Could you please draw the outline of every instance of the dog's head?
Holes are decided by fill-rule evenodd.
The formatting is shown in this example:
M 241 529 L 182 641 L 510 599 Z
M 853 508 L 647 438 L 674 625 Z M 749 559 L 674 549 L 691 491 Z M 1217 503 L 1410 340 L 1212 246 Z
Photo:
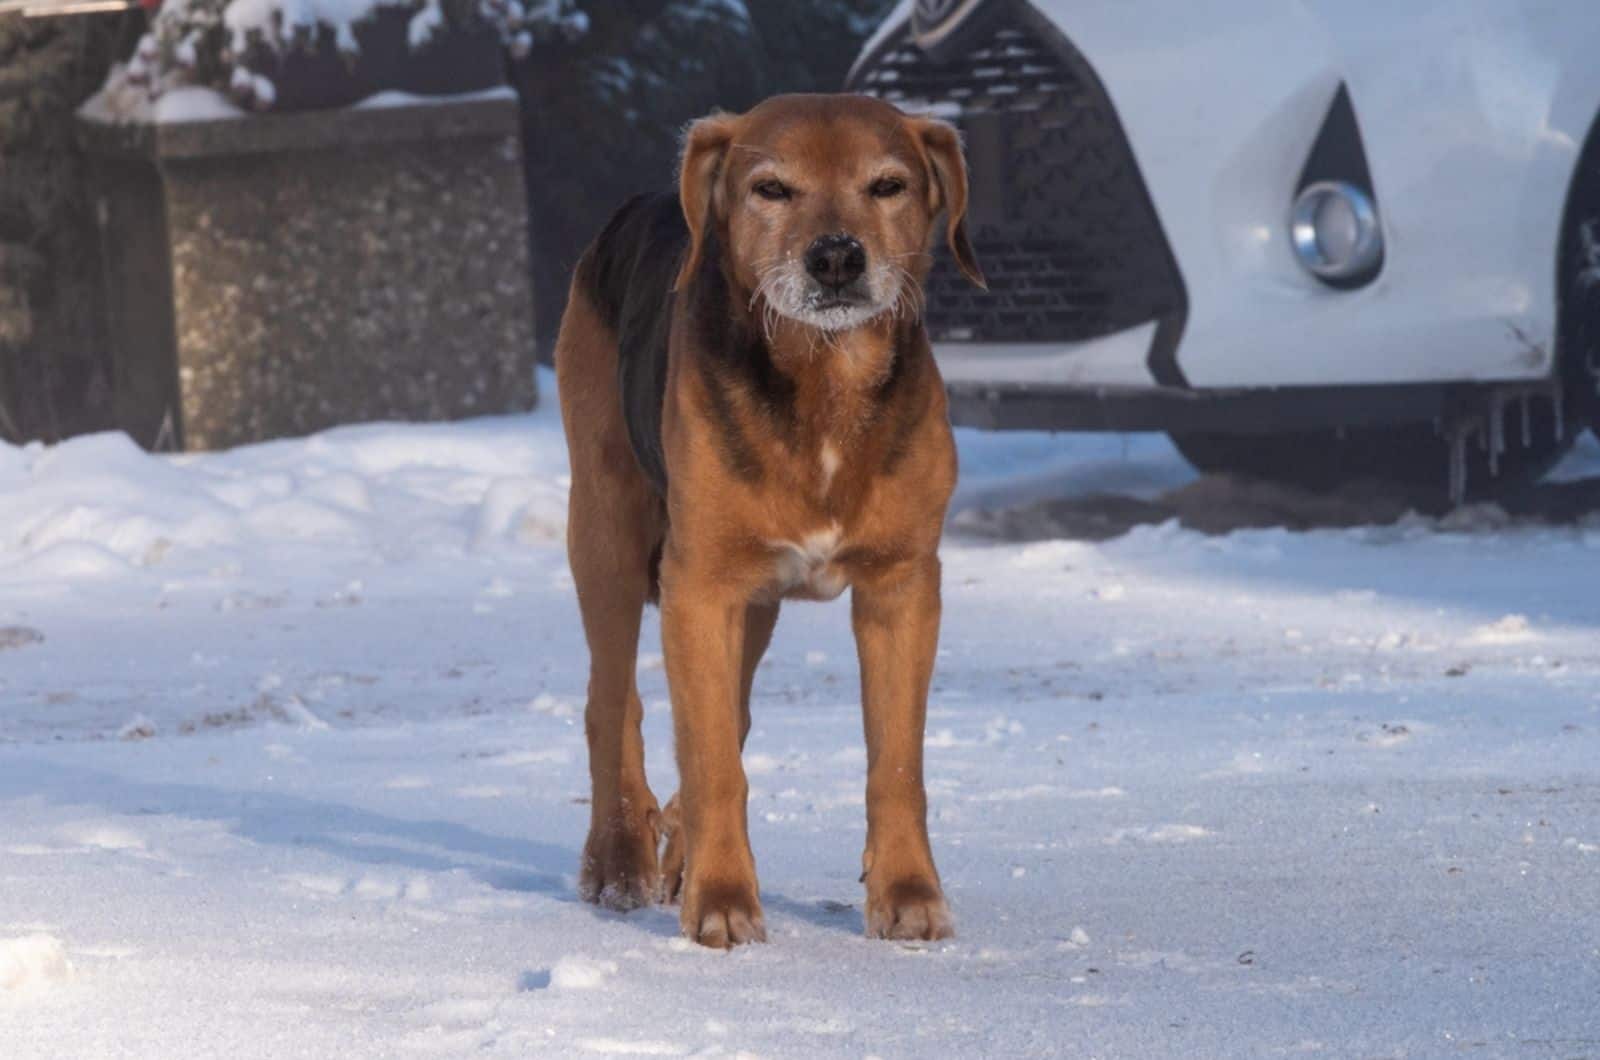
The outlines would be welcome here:
M 714 115 L 695 122 L 687 132 L 680 176 L 680 197 L 692 240 L 677 281 L 682 288 L 700 266 L 709 232 L 715 235 L 727 275 L 759 311 L 832 333 L 856 328 L 884 314 L 919 311 L 933 225 L 942 211 L 946 238 L 958 266 L 975 285 L 985 284 L 966 231 L 967 177 L 958 132 L 945 122 L 906 115 L 888 103 L 858 95 L 775 96 L 742 115 Z

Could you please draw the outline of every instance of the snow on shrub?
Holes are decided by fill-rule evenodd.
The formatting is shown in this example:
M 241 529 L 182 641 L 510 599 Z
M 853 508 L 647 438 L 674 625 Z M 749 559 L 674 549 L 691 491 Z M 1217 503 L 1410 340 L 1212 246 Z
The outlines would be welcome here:
M 127 63 L 114 66 L 90 115 L 117 118 L 160 117 L 159 101 L 179 89 L 198 87 L 221 93 L 240 107 L 268 110 L 277 99 L 277 87 L 265 71 L 274 68 L 273 60 L 295 49 L 313 49 L 327 35 L 351 67 L 361 54 L 355 27 L 388 8 L 411 12 L 407 36 L 411 48 L 421 50 L 439 33 L 476 25 L 492 26 L 514 58 L 524 57 L 537 41 L 554 37 L 572 39 L 588 31 L 588 16 L 576 7 L 576 0 L 165 0 Z

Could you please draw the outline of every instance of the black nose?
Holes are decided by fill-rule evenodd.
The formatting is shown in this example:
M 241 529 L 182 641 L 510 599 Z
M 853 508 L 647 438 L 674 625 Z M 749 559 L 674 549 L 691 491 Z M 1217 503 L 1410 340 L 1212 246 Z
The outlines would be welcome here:
M 805 252 L 805 265 L 808 273 L 824 287 L 835 289 L 842 288 L 859 278 L 866 269 L 866 253 L 860 242 L 853 237 L 841 234 L 819 236 Z

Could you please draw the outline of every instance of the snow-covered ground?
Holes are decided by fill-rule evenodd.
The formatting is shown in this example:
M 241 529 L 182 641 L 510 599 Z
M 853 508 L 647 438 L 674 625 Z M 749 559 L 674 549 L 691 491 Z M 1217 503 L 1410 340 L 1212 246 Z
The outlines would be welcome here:
M 846 604 L 789 606 L 759 678 L 750 748 L 751 818 L 771 942 L 721 955 L 685 944 L 670 909 L 608 915 L 576 900 L 574 875 L 588 812 L 581 717 L 586 662 L 562 549 L 565 455 L 547 377 L 545 412 L 448 426 L 369 426 L 215 455 L 155 459 L 113 435 L 0 452 L 0 1057 L 734 1056 L 1600 1057 L 1600 522 L 1549 527 L 1482 517 L 1300 533 L 1265 529 L 1208 537 L 1170 525 L 1142 526 L 1112 540 L 996 543 L 956 524 L 946 544 L 946 623 L 927 736 L 932 832 L 960 934 L 951 942 L 906 946 L 861 938 L 862 745 Z M 963 435 L 963 506 L 1016 504 L 1042 492 L 1153 497 L 1192 478 L 1165 442 L 1144 438 Z M 674 788 L 666 691 L 652 624 L 641 674 L 653 785 L 664 799 Z M 1600 469 L 1600 448 L 1587 444 L 1565 473 Z

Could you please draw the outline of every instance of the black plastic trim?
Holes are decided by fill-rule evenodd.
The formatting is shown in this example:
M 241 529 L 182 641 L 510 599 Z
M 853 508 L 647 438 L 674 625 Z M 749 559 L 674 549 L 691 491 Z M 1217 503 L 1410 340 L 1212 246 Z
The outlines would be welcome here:
M 1504 383 L 1439 383 L 1195 390 L 1183 388 L 1056 387 L 954 383 L 947 387 L 953 424 L 995 430 L 1207 432 L 1233 434 L 1262 434 L 1445 421 L 1462 410 L 1479 409 Z
M 1600 266 L 1591 257 L 1600 245 L 1600 112 L 1593 118 L 1571 176 L 1563 210 L 1560 242 L 1555 263 L 1555 294 L 1557 329 L 1553 370 L 1563 382 L 1569 416 L 1600 425 Z
M 1312 184 L 1323 181 L 1339 181 L 1361 189 L 1375 205 L 1381 230 L 1382 206 L 1375 191 L 1355 111 L 1346 85 L 1341 83 L 1332 100 L 1301 172 L 1295 191 L 1296 195 Z M 1374 266 L 1358 275 L 1340 279 L 1317 276 L 1322 283 L 1339 290 L 1354 290 L 1368 285 L 1381 274 L 1386 256 L 1385 247 Z
M 1297 193 L 1314 182 L 1336 180 L 1351 184 L 1374 196 L 1370 171 L 1354 110 L 1346 85 L 1341 83 L 1326 113 L 1317 138 L 1303 166 L 1296 188 Z

